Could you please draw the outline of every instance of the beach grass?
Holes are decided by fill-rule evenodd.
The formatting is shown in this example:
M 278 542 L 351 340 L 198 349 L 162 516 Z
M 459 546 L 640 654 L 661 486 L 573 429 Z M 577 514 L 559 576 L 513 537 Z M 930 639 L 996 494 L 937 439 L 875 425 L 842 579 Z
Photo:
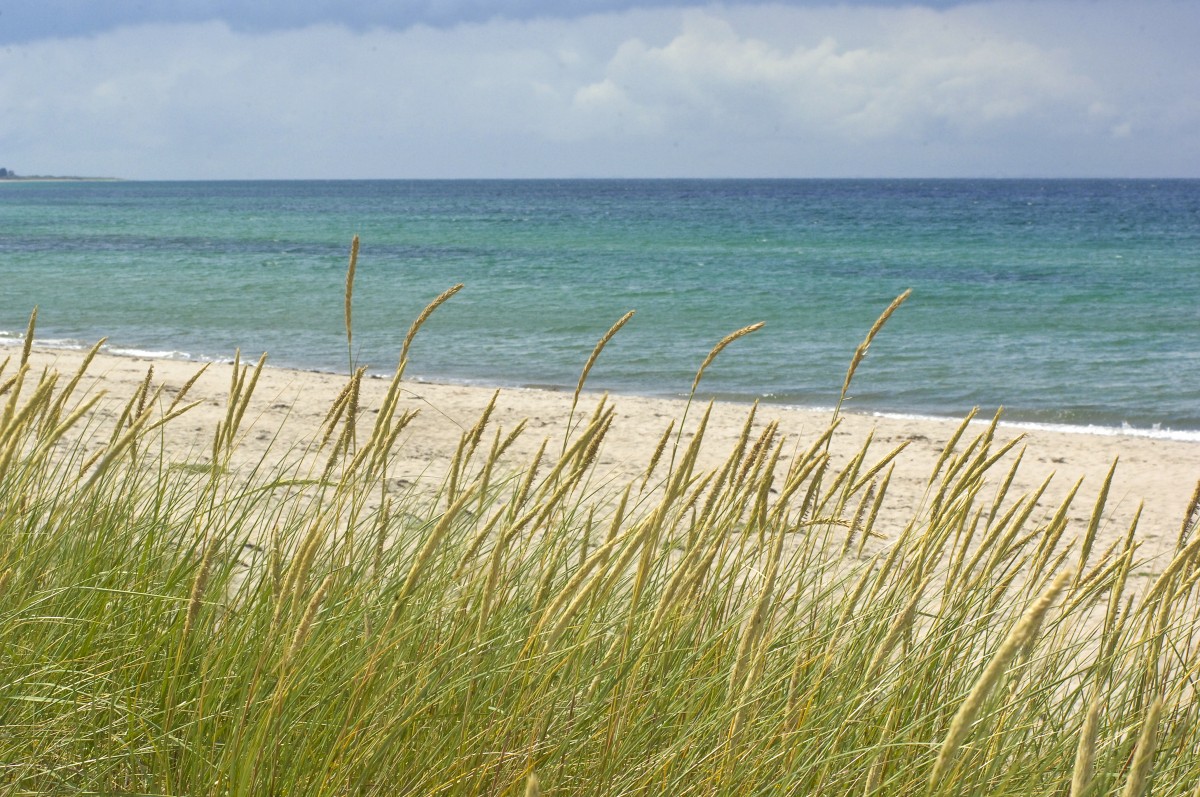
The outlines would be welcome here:
M 439 490 L 397 489 L 388 469 L 409 418 L 397 408 L 410 341 L 451 288 L 412 326 L 390 388 L 371 419 L 360 404 L 357 369 L 307 446 L 259 460 L 251 470 L 231 466 L 261 366 L 233 362 L 225 416 L 203 461 L 178 466 L 167 453 L 175 419 L 188 411 L 186 388 L 168 402 L 150 374 L 134 396 L 106 397 L 80 389 L 83 375 L 33 371 L 27 349 L 0 369 L 0 788 L 5 794 L 302 795 L 760 795 L 1200 795 L 1200 642 L 1196 592 L 1200 563 L 1196 505 L 1177 530 L 1175 555 L 1146 586 L 1132 587 L 1131 573 L 1142 566 L 1135 527 L 1107 548 L 1094 546 L 1105 491 L 1082 530 L 1070 526 L 1074 490 L 1060 506 L 1043 507 L 1039 493 L 1009 496 L 1005 456 L 1019 443 L 963 423 L 929 476 L 926 494 L 906 525 L 876 527 L 895 451 L 877 452 L 868 438 L 846 464 L 834 465 L 827 448 L 839 418 L 805 441 L 788 439 L 750 407 L 744 431 L 716 470 L 696 466 L 709 415 L 703 405 L 651 434 L 662 441 L 640 478 L 616 484 L 596 472 L 614 403 L 575 396 L 571 421 L 530 460 L 514 465 L 503 456 L 524 427 L 499 428 L 486 410 L 465 434 Z M 724 348 L 753 327 L 722 338 L 697 373 L 693 390 Z M 103 400 L 117 406 L 115 423 L 102 424 L 92 410 Z M 347 345 L 351 345 L 351 273 L 346 290 Z M 857 368 L 880 323 L 854 355 Z M 598 345 L 585 373 L 624 319 Z

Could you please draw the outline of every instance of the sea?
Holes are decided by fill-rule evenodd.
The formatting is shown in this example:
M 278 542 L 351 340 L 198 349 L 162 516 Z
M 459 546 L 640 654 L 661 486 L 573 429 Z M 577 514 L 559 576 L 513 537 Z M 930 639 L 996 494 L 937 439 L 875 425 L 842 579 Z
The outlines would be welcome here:
M 35 305 L 38 345 L 82 349 L 104 336 L 111 353 L 202 361 L 267 356 L 274 366 L 337 372 L 363 365 L 376 375 L 393 371 L 407 328 L 429 302 L 451 285 L 466 286 L 429 318 L 413 344 L 407 374 L 413 378 L 474 384 L 573 390 L 596 341 L 628 310 L 637 312 L 604 350 L 587 379 L 591 391 L 685 397 L 707 353 L 727 334 L 761 320 L 763 329 L 734 341 L 706 368 L 697 396 L 818 408 L 836 404 L 854 351 L 888 303 L 908 289 L 912 294 L 880 331 L 854 376 L 845 407 L 853 412 L 959 418 L 975 407 L 1021 425 L 1200 441 L 1200 180 L 614 180 L 104 182 L 0 182 L 0 359 L 18 348 Z M 355 234 L 361 241 L 352 297 L 352 340 L 347 340 L 344 311 L 349 251 Z

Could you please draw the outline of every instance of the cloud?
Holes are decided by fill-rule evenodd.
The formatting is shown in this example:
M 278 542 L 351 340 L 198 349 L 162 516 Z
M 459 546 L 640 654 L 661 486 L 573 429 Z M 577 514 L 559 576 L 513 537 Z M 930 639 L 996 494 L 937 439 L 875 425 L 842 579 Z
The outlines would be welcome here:
M 576 176 L 771 176 L 1009 174 L 1200 173 L 1200 155 L 1192 131 L 1200 117 L 1190 84 L 1196 60 L 1182 33 L 1166 47 L 1183 60 L 1164 76 L 1163 61 L 1140 61 L 1142 40 L 1119 41 L 1121 5 L 1089 5 L 1108 16 L 1083 38 L 1072 38 L 1072 2 L 1036 6 L 1005 3 L 952 9 L 746 6 L 636 10 L 571 19 L 496 20 L 447 28 L 417 25 L 401 30 L 326 24 L 262 33 L 237 29 L 224 22 L 140 25 L 82 37 L 0 47 L 0 149 L 8 167 L 21 172 L 107 173 L 137 178 Z M 1108 47 L 1108 59 L 1093 54 L 1094 39 Z
M 847 46 L 831 35 L 810 43 L 781 44 L 738 31 L 729 20 L 706 12 L 688 12 L 681 32 L 662 46 L 650 46 L 638 38 L 624 43 L 607 65 L 603 78 L 579 89 L 576 100 L 594 110 L 605 107 L 625 117 L 656 118 L 658 127 L 698 128 L 726 127 L 733 132 L 776 131 L 783 135 L 846 136 L 864 142 L 898 135 L 914 138 L 941 127 L 978 133 L 1042 113 L 1081 114 L 1103 94 L 1093 82 L 1050 54 L 1018 40 L 983 37 L 932 12 L 914 10 L 892 13 L 892 33 L 868 45 Z
M 403 30 L 418 25 L 444 28 L 499 20 L 574 19 L 591 15 L 660 8 L 676 8 L 711 5 L 710 0 L 403 0 L 357 0 L 353 4 L 337 0 L 177 0 L 148 3 L 140 0 L 9 0 L 0 10 L 0 43 L 18 43 L 41 39 L 97 34 L 128 26 L 222 22 L 235 31 L 258 33 L 324 25 L 341 25 L 360 32 L 371 29 Z M 906 5 L 905 0 L 847 0 L 849 5 Z M 801 7 L 825 4 L 824 0 L 783 0 L 779 5 Z M 963 0 L 925 0 L 925 6 L 944 7 L 955 5 Z M 768 0 L 730 0 L 729 5 L 760 5 Z

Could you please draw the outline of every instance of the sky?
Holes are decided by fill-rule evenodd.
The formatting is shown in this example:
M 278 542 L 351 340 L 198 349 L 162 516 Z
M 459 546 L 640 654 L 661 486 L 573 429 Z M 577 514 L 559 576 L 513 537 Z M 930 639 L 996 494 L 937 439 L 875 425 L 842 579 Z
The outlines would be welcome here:
M 0 0 L 0 165 L 20 174 L 67 174 L 149 179 L 727 177 L 1200 177 L 1200 3 L 1195 0 L 1089 0 L 871 1 L 496 0 Z

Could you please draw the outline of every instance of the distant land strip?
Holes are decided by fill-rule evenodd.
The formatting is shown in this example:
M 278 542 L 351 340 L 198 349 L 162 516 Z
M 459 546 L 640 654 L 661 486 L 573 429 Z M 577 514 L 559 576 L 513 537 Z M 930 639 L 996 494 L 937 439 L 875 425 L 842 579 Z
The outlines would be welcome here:
M 123 178 L 109 177 L 60 176 L 39 175 L 31 176 L 19 176 L 8 174 L 10 175 L 0 175 L 0 182 L 52 182 L 57 181 L 61 182 L 72 181 L 119 181 Z

